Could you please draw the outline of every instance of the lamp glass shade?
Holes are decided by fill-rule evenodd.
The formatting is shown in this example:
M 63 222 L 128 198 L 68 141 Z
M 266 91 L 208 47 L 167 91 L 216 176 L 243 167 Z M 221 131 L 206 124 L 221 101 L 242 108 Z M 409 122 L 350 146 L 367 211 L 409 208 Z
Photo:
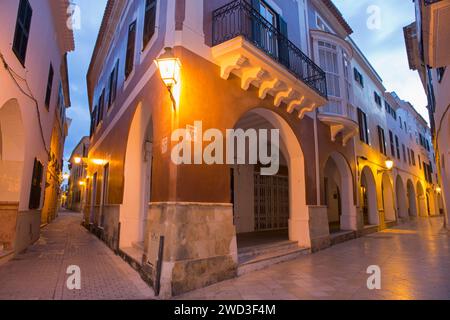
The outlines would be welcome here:
M 385 161 L 385 164 L 388 170 L 390 170 L 394 167 L 394 163 L 393 160 L 389 159 Z
M 157 59 L 156 61 L 160 72 L 161 77 L 166 86 L 170 87 L 175 85 L 178 83 L 180 74 L 181 65 L 178 59 L 174 57 L 174 58 Z

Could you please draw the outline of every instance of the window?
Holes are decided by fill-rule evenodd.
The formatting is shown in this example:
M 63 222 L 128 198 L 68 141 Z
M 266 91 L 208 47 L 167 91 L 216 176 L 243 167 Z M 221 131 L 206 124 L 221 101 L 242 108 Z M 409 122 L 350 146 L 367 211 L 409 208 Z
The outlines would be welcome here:
M 326 72 L 327 88 L 329 96 L 341 97 L 340 88 L 340 78 L 338 62 L 338 55 L 336 46 L 319 40 L 319 59 L 321 68 Z
M 418 158 L 419 168 L 422 169 L 422 164 L 420 155 L 418 155 Z
M 354 69 L 354 75 L 355 81 L 361 85 L 361 87 L 365 88 L 364 87 L 364 82 L 362 74 L 355 68 Z
M 367 124 L 367 117 L 366 115 L 362 110 L 358 108 L 358 122 L 359 126 L 360 138 L 361 141 L 367 143 L 365 144 L 369 144 L 369 130 Z
M 22 65 L 25 65 L 25 60 L 26 56 L 30 30 L 32 15 L 32 9 L 30 5 L 28 0 L 20 0 L 17 18 L 14 38 L 13 45 L 12 49 L 15 54 Z
M 395 136 L 395 141 L 397 154 L 397 158 L 400 160 L 401 159 L 400 150 L 400 145 L 398 136 Z
M 412 149 L 411 151 L 411 157 L 412 165 L 415 166 L 416 166 L 416 162 L 415 153 Z
M 98 117 L 97 124 L 100 124 L 103 120 L 104 113 L 105 99 L 105 90 L 104 88 L 98 102 Z
M 400 127 L 400 129 L 403 129 L 403 124 L 402 119 L 403 118 L 399 117 Z
M 374 99 L 377 105 L 379 105 L 381 108 L 382 102 L 380 95 L 375 92 L 374 93 Z
M 325 24 L 322 19 L 318 16 L 317 15 L 316 21 L 316 25 L 318 29 L 323 31 L 327 31 L 326 25 Z
M 49 109 L 52 91 L 52 86 L 53 82 L 54 72 L 52 65 L 53 64 L 50 64 L 48 78 L 47 86 L 46 90 L 45 103 L 47 110 Z
M 35 209 L 39 209 L 40 205 L 41 195 L 42 184 L 43 170 L 43 164 L 36 159 L 35 158 L 34 163 L 33 172 L 31 186 L 29 204 L 29 209 L 33 210 Z
M 405 163 L 407 162 L 406 147 L 403 143 L 402 145 L 403 159 Z
M 109 80 L 109 88 L 108 107 L 108 111 L 112 105 L 115 101 L 117 93 L 118 72 L 119 64 L 119 60 L 117 60 L 115 67 L 111 73 Z
M 133 70 L 134 66 L 135 51 L 136 31 L 136 21 L 135 21 L 129 26 L 128 35 L 128 39 L 126 55 L 125 76 L 127 79 Z
M 396 156 L 395 149 L 394 141 L 394 137 L 392 132 L 390 129 L 389 132 L 390 143 L 391 149 L 391 154 L 394 158 Z
M 157 0 L 146 0 L 145 11 L 144 29 L 143 38 L 143 48 L 145 48 L 146 47 L 153 36 L 155 32 L 156 24 L 156 16 Z
M 378 130 L 379 144 L 380 152 L 385 155 L 387 155 L 386 147 L 385 134 L 384 129 L 379 126 L 378 125 Z
M 408 148 L 407 147 L 408 161 L 409 166 L 411 166 L 412 162 L 411 161 L 411 150 Z

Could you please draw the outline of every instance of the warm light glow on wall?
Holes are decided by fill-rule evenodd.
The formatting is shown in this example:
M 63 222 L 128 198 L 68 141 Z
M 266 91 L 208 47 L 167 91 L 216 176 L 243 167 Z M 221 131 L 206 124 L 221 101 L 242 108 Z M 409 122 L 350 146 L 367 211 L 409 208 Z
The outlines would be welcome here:
M 82 162 L 82 158 L 80 157 L 75 157 L 74 160 L 75 164 L 80 164 Z
M 436 187 L 436 191 L 437 193 L 441 193 L 442 191 L 441 187 L 437 186 L 439 187 Z
M 96 165 L 102 165 L 106 164 L 106 161 L 102 159 L 92 159 L 91 162 Z
M 84 181 L 79 181 L 79 185 L 81 186 L 85 186 L 86 184 L 86 182 Z

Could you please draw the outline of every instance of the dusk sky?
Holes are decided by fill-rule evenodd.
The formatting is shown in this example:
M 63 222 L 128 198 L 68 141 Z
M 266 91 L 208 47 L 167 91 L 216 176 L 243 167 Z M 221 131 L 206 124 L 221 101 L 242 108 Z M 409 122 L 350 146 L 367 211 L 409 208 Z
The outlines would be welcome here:
M 352 37 L 384 81 L 384 85 L 388 91 L 396 91 L 400 98 L 410 101 L 423 116 L 428 119 L 426 108 L 427 100 L 417 72 L 409 70 L 403 34 L 403 27 L 414 21 L 414 7 L 411 0 L 360 0 L 356 1 L 344 0 L 333 0 L 355 32 Z M 75 0 L 81 10 L 81 30 L 75 30 L 76 51 L 69 54 L 69 65 L 72 106 L 68 112 L 68 117 L 73 119 L 65 149 L 65 160 L 69 159 L 71 153 L 81 137 L 89 134 L 90 119 L 86 87 L 86 74 L 107 0 Z M 367 10 L 372 4 L 380 8 L 381 20 L 380 29 L 370 30 L 366 24 L 369 17 Z

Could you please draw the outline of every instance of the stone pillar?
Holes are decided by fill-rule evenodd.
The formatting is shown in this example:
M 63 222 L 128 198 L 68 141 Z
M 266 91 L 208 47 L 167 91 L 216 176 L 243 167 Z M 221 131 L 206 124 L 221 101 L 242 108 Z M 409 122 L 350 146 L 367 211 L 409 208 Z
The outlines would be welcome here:
M 327 208 L 326 206 L 308 206 L 309 212 L 309 223 L 310 245 L 311 251 L 314 252 L 329 247 L 331 244 L 329 229 L 328 221 Z
M 154 203 L 150 205 L 145 234 L 145 243 L 144 248 L 145 252 L 143 270 L 146 277 L 154 284 L 157 280 L 158 255 L 160 246 L 160 239 L 164 236 L 164 246 L 160 282 L 160 298 L 167 298 L 210 285 L 237 276 L 237 252 L 236 231 L 233 222 L 233 209 L 231 204 L 171 202 L 163 203 Z

